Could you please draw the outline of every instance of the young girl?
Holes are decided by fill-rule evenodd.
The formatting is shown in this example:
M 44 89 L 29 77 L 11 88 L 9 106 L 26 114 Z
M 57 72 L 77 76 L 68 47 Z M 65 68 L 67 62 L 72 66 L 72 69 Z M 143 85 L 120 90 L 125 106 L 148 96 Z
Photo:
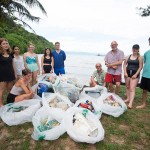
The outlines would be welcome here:
M 124 63 L 124 74 L 126 86 L 126 91 L 127 99 L 124 101 L 128 103 L 129 102 L 128 108 L 130 108 L 131 110 L 132 107 L 135 95 L 135 89 L 138 83 L 140 76 L 140 71 L 142 70 L 143 64 L 143 60 L 141 56 L 139 54 L 139 47 L 140 49 L 139 45 L 135 44 L 136 45 L 133 45 L 132 49 L 133 53 L 129 56 L 126 59 Z
M 50 48 L 46 48 L 44 54 L 44 56 L 42 56 L 41 61 L 42 74 L 49 73 L 53 73 L 54 60 L 52 56 L 51 49 Z
M 11 54 L 11 50 L 7 39 L 3 38 L 0 38 L 0 107 L 3 106 L 2 98 L 4 91 L 6 88 L 7 86 L 7 92 L 9 93 L 13 85 L 13 81 L 15 80 L 17 76 L 16 74 L 14 62 L 13 57 Z
M 10 103 L 22 101 L 26 99 L 30 99 L 33 98 L 34 95 L 30 85 L 31 77 L 31 71 L 29 69 L 25 69 L 23 70 L 22 71 L 22 77 L 20 77 L 20 78 L 15 84 L 11 90 L 7 98 L 7 103 Z
M 29 44 L 28 47 L 28 52 L 24 53 L 23 57 L 24 63 L 25 68 L 30 70 L 32 73 L 32 85 L 35 85 L 36 83 L 37 74 L 40 74 L 40 68 L 37 54 L 34 53 L 35 46 L 33 44 Z
M 17 79 L 19 79 L 22 75 L 22 71 L 24 68 L 23 58 L 20 56 L 20 50 L 18 46 L 13 46 L 13 52 L 15 67 L 16 67 Z

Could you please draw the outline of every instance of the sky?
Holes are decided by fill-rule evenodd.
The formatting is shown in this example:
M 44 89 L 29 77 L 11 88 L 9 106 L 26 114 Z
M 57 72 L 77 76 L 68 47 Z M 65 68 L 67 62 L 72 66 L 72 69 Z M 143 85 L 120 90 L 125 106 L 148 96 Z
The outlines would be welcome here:
M 59 41 L 61 45 L 61 49 L 66 51 L 83 52 L 87 52 L 105 54 L 110 50 L 110 43 L 114 40 L 118 42 L 118 48 L 124 51 L 125 54 L 130 54 L 132 51 L 132 47 L 135 43 L 140 45 L 140 53 L 142 54 L 149 49 L 148 39 L 150 36 L 150 17 L 141 17 L 138 13 L 137 7 L 146 7 L 150 2 L 149 0 L 39 0 L 44 7 L 47 13 L 47 16 L 42 15 L 41 11 L 35 8 L 30 9 L 33 15 L 41 17 L 39 24 L 29 22 L 30 26 L 35 30 L 36 34 L 40 35 L 44 37 L 51 42 L 56 43 L 54 42 Z

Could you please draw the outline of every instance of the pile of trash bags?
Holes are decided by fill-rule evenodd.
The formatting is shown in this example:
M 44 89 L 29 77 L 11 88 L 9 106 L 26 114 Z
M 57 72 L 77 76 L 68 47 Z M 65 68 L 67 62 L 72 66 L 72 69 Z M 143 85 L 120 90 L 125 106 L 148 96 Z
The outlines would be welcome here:
M 68 75 L 58 76 L 51 74 L 45 74 L 40 77 L 37 84 L 33 88 L 37 95 L 35 95 L 35 99 L 30 100 L 26 100 L 21 102 L 10 104 L 3 106 L 0 110 L 0 116 L 5 123 L 10 126 L 15 125 L 21 124 L 27 122 L 32 122 L 34 130 L 31 136 L 34 140 L 55 140 L 57 139 L 66 132 L 74 141 L 78 142 L 82 142 L 89 143 L 93 144 L 100 141 L 104 139 L 105 132 L 100 120 L 103 113 L 111 116 L 118 117 L 124 113 L 127 109 L 127 107 L 123 100 L 117 95 L 107 92 L 106 88 L 101 86 L 91 87 L 84 87 L 82 83 L 78 78 L 74 77 Z

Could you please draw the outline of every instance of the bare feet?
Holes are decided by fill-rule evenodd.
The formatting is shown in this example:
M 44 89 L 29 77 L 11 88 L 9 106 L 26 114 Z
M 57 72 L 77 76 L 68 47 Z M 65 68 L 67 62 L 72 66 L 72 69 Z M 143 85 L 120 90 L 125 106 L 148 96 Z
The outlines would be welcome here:
M 129 108 L 127 109 L 131 109 L 134 108 L 130 105 L 126 106 Z
M 136 107 L 137 109 L 141 109 L 146 107 L 146 104 L 142 104 L 142 105 Z
M 127 99 L 123 101 L 126 103 L 129 103 L 129 100 Z

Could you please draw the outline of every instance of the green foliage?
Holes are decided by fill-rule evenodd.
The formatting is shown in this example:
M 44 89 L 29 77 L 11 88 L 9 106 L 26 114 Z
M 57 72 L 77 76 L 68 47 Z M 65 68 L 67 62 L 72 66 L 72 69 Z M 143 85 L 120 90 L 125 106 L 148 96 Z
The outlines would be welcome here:
M 29 43 L 30 42 L 34 44 L 35 46 L 35 53 L 39 53 L 37 54 L 43 53 L 45 48 L 49 47 L 53 49 L 54 49 L 54 47 L 53 43 L 50 42 L 43 37 L 27 31 L 22 27 L 20 26 L 22 25 L 11 26 L 7 24 L 3 23 L 4 24 L 0 24 L 0 37 L 4 37 L 4 38 L 8 39 L 9 43 L 11 47 L 14 45 L 18 46 L 20 48 L 21 52 L 21 54 L 22 54 L 27 51 L 27 46 Z
M 7 22 L 12 25 L 15 25 L 17 21 L 17 24 L 20 23 L 25 26 L 30 27 L 28 28 L 32 29 L 27 22 L 28 21 L 30 21 L 39 22 L 40 18 L 36 16 L 33 16 L 29 11 L 26 6 L 30 7 L 28 8 L 38 7 L 41 12 L 46 15 L 46 12 L 44 8 L 41 3 L 37 0 L 16 0 L 18 1 L 14 0 L 1 0 L 0 3 L 0 17 L 1 23 L 6 22 Z

